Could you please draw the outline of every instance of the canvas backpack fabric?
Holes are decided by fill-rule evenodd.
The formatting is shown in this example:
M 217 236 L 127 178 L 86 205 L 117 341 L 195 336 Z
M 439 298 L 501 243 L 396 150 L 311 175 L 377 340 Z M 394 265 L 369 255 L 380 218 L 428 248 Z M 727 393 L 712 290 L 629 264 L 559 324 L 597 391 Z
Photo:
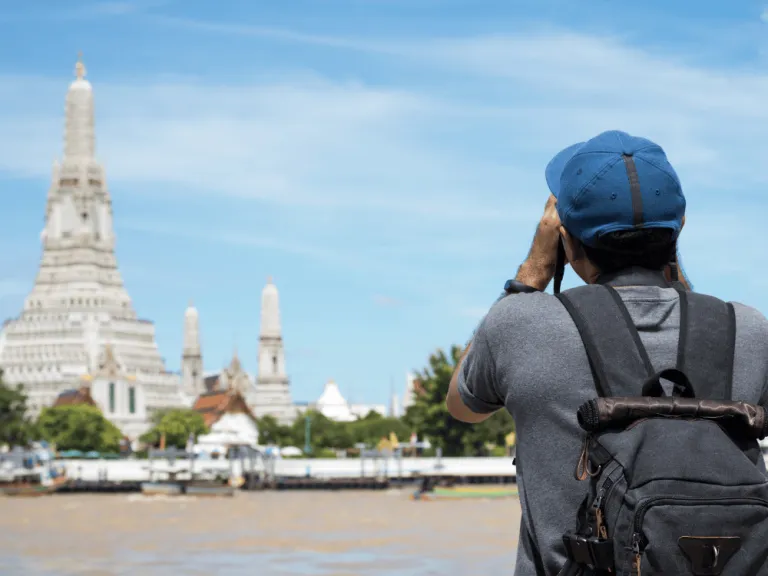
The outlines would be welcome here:
M 574 511 L 574 530 L 562 536 L 568 560 L 559 574 L 571 576 L 604 575 L 663 575 L 727 576 L 768 575 L 768 480 L 756 464 L 761 456 L 758 440 L 766 436 L 768 421 L 764 407 L 731 400 L 736 325 L 733 306 L 715 298 L 678 289 L 680 300 L 680 330 L 677 365 L 656 373 L 625 305 L 616 290 L 604 284 L 578 287 L 557 295 L 575 322 L 587 351 L 595 382 L 596 398 L 579 408 L 579 423 L 586 432 L 575 475 L 589 484 L 589 494 L 578 511 Z

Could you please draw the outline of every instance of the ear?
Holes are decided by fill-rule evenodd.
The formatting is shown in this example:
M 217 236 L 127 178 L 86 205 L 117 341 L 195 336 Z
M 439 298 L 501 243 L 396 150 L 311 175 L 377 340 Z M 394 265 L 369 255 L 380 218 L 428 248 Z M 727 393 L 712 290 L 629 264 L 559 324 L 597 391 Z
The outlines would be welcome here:
M 564 246 L 567 260 L 568 263 L 572 263 L 578 260 L 578 254 L 579 252 L 574 243 L 574 241 L 565 228 L 561 225 L 559 229 L 560 234 L 563 241 Z
M 683 227 L 684 229 L 686 219 L 684 214 L 681 221 L 681 226 L 680 230 L 682 231 Z

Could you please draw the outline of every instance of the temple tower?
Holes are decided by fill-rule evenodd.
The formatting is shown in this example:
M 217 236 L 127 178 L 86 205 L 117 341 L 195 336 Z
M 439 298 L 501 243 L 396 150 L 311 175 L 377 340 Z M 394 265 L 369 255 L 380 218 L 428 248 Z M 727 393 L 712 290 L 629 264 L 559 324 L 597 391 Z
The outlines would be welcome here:
M 93 380 L 108 344 L 111 356 L 120 366 L 121 379 L 131 382 L 135 396 L 146 400 L 146 412 L 129 411 L 130 428 L 122 431 L 132 436 L 139 434 L 154 410 L 183 406 L 179 377 L 167 371 L 156 344 L 154 324 L 138 318 L 122 280 L 115 255 L 112 203 L 103 167 L 96 157 L 93 89 L 86 77 L 85 65 L 78 59 L 75 70 L 76 76 L 67 91 L 65 109 L 64 152 L 61 162 L 54 162 L 45 211 L 45 227 L 41 234 L 42 255 L 34 286 L 26 298 L 20 315 L 5 324 L 0 335 L 0 363 L 6 383 L 25 385 L 31 416 L 36 415 L 43 407 L 52 405 L 62 391 L 81 388 L 83 381 Z M 109 405 L 101 409 L 110 417 Z M 115 416 L 114 422 L 119 426 L 124 423 Z
M 206 391 L 204 383 L 203 364 L 200 341 L 199 328 L 199 314 L 191 301 L 185 313 L 181 369 L 182 375 L 182 387 L 185 394 L 191 398 L 195 398 Z
M 261 305 L 261 320 L 258 359 L 258 367 L 255 390 L 252 396 L 252 409 L 258 418 L 264 415 L 273 415 L 280 423 L 291 424 L 297 415 L 291 398 L 289 380 L 286 371 L 284 346 L 281 327 L 278 290 L 270 277 L 262 292 Z

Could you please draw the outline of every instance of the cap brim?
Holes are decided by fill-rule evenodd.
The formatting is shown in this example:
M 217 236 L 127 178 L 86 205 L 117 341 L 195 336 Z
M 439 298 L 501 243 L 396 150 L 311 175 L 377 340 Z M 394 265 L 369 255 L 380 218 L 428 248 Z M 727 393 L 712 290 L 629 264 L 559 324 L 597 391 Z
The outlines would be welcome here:
M 585 143 L 581 142 L 570 146 L 560 152 L 550 161 L 545 170 L 545 177 L 549 188 L 551 192 L 555 197 L 559 197 L 561 176 L 566 164 L 575 156 Z

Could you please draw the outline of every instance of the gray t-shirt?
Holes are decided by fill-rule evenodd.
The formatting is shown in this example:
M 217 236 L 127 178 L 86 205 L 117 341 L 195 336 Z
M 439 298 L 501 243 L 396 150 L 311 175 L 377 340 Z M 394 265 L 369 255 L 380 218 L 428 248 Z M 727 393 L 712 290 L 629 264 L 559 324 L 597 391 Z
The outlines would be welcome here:
M 554 296 L 544 293 L 511 295 L 497 302 L 479 326 L 459 372 L 458 389 L 465 404 L 476 413 L 487 413 L 505 406 L 515 420 L 517 435 L 517 468 L 523 524 L 538 546 L 547 574 L 557 574 L 566 559 L 562 539 L 564 533 L 575 528 L 577 511 L 588 490 L 588 484 L 574 479 L 574 470 L 579 456 L 583 434 L 576 417 L 578 406 L 596 396 L 591 370 L 579 333 L 565 308 Z M 651 286 L 624 287 L 614 284 L 627 307 L 656 370 L 675 366 L 679 327 L 678 295 L 674 289 Z M 768 376 L 768 321 L 759 311 L 734 303 L 737 325 L 732 399 L 754 403 L 760 402 Z M 533 555 L 521 527 L 521 538 L 518 548 L 516 576 L 536 575 Z

